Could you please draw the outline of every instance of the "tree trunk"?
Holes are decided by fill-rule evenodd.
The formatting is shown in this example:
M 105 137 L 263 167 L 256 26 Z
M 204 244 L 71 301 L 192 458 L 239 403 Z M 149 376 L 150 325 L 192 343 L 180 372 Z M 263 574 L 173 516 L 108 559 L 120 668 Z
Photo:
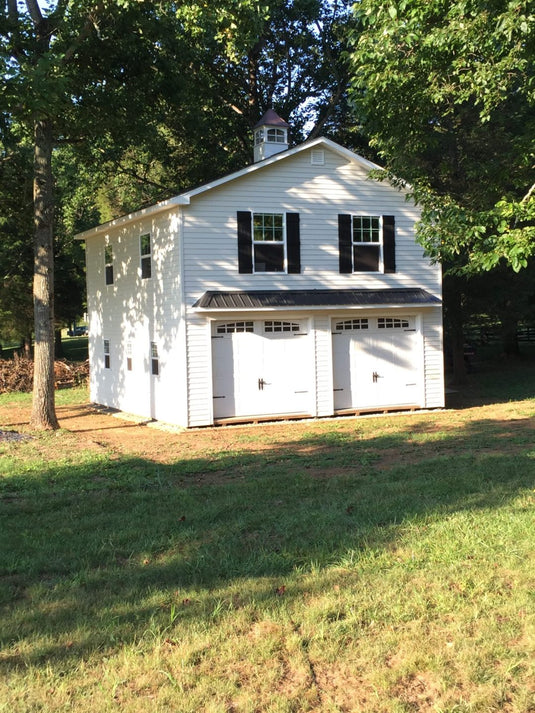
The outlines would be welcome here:
M 32 333 L 31 333 L 26 337 L 24 337 L 23 342 L 23 349 L 24 357 L 29 360 L 31 360 L 32 356 Z
M 54 374 L 54 316 L 53 293 L 54 286 L 53 273 L 53 225 L 54 203 L 52 165 L 52 127 L 49 119 L 36 120 L 34 127 L 34 223 L 35 231 L 34 254 L 34 281 L 33 285 L 35 346 L 34 347 L 34 379 L 32 412 L 30 424 L 37 429 L 55 429 L 59 427 L 55 411 Z

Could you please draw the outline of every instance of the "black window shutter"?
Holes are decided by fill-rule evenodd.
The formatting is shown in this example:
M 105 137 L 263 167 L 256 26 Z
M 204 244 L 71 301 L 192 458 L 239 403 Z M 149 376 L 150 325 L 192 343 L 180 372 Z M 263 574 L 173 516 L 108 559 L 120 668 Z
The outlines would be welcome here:
M 396 271 L 395 229 L 395 217 L 385 215 L 383 218 L 383 251 L 384 273 L 395 273 Z
M 351 215 L 339 214 L 338 218 L 339 228 L 339 267 L 340 273 L 352 273 L 352 247 L 351 224 L 352 224 Z
M 252 247 L 252 216 L 250 212 L 244 211 L 237 211 L 237 228 L 238 250 L 238 261 L 239 273 L 253 273 Z
M 298 213 L 286 213 L 286 220 L 287 253 L 288 265 L 288 273 L 293 274 L 298 274 L 301 272 L 300 249 L 300 217 Z

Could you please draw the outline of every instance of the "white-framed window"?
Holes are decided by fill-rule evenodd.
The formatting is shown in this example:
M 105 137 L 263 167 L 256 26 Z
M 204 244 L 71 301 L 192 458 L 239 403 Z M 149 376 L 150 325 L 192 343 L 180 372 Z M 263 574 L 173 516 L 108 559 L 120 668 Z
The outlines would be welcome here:
M 402 317 L 398 318 L 394 317 L 379 317 L 377 320 L 377 325 L 378 329 L 409 329 L 410 325 L 409 318 Z
M 111 368 L 110 353 L 110 341 L 109 339 L 105 339 L 104 338 L 103 343 L 104 366 L 107 370 Z
M 266 141 L 269 143 L 286 143 L 286 132 L 284 129 L 276 128 L 267 128 L 267 136 Z
M 151 373 L 156 376 L 159 375 L 159 358 L 157 345 L 155 342 L 151 342 L 150 346 L 151 356 Z
M 297 333 L 301 331 L 301 325 L 296 322 L 282 321 L 276 320 L 264 321 L 264 333 L 275 333 L 290 332 Z
M 268 128 L 264 130 L 264 128 L 260 128 L 255 131 L 254 140 L 255 145 L 258 145 L 264 142 L 269 143 L 287 143 L 287 134 L 285 129 L 277 128 Z
M 369 326 L 368 318 L 355 318 L 353 319 L 343 320 L 335 323 L 335 332 L 342 331 L 367 330 Z
M 114 282 L 113 254 L 113 249 L 111 243 L 105 243 L 105 283 L 107 285 L 112 285 Z
M 285 215 L 281 213 L 252 213 L 253 257 L 253 266 L 254 272 L 284 272 L 286 259 L 286 234 Z
M 245 332 L 254 333 L 254 325 L 253 321 L 236 321 L 238 322 L 233 322 L 221 324 L 216 327 L 216 334 L 227 334 Z
M 126 347 L 126 366 L 128 371 L 132 371 L 132 344 L 131 342 L 127 342 Z
M 352 250 L 353 272 L 377 272 L 382 270 L 382 220 L 380 216 L 362 215 L 352 215 Z
M 141 271 L 141 275 L 142 279 L 146 279 L 151 278 L 151 262 L 152 252 L 151 237 L 150 233 L 146 233 L 140 236 L 140 249 Z

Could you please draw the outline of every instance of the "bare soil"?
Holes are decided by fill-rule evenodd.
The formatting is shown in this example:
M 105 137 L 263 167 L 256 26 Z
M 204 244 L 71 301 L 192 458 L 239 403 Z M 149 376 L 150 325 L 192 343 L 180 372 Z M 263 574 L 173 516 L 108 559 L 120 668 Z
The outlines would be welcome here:
M 325 432 L 325 420 L 304 420 L 235 426 L 225 426 L 188 430 L 168 427 L 89 404 L 69 406 L 57 406 L 57 413 L 61 428 L 69 432 L 77 449 L 104 449 L 116 456 L 137 457 L 160 463 L 171 463 L 181 459 L 209 458 L 213 454 L 228 452 L 239 453 L 287 453 L 308 455 L 324 453 L 337 446 L 336 442 L 325 440 L 321 437 Z M 492 451 L 514 453 L 519 447 L 526 448 L 514 435 L 535 436 L 535 421 L 530 418 L 522 418 L 505 404 L 401 416 L 400 430 L 407 431 L 407 419 L 411 419 L 409 438 L 404 437 L 403 444 L 390 447 L 374 442 L 374 429 L 361 418 L 348 417 L 336 419 L 335 431 L 343 437 L 350 434 L 359 448 L 358 453 L 362 461 L 384 469 L 403 463 L 416 463 L 426 458 L 449 455 L 452 449 L 459 445 L 458 439 L 444 438 L 444 434 L 457 431 L 460 439 L 465 428 L 485 430 L 485 424 L 500 423 L 500 436 L 481 445 L 486 454 Z M 32 437 L 29 428 L 30 406 L 5 403 L 0 410 L 0 442 Z M 327 469 L 323 466 L 309 469 L 310 478 L 332 477 L 344 469 Z M 398 432 L 395 416 L 388 417 L 393 438 Z M 199 480 L 217 481 L 218 473 L 212 471 L 209 475 L 199 476 Z M 383 435 L 385 423 L 384 419 L 381 424 Z

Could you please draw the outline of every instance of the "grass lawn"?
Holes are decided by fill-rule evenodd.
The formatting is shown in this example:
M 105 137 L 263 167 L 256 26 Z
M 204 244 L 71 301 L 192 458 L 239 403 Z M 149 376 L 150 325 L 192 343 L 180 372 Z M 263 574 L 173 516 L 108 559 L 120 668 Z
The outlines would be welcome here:
M 88 337 L 86 336 L 71 337 L 65 336 L 62 341 L 63 357 L 64 358 L 70 361 L 85 361 L 88 357 Z
M 119 421 L 110 416 L 109 438 L 90 437 L 84 427 L 39 435 L 17 428 L 33 438 L 0 441 L 0 711 L 153 712 L 322 712 L 361 711 L 368 713 L 535 711 L 535 400 L 535 369 L 532 361 L 505 372 L 472 374 L 468 390 L 455 397 L 464 408 L 421 414 L 330 420 L 169 433 L 130 424 L 133 443 L 154 434 L 154 447 L 143 453 L 118 446 Z M 0 425 L 9 411 L 28 407 L 30 395 L 0 396 Z M 83 410 L 84 390 L 58 392 L 58 403 Z

